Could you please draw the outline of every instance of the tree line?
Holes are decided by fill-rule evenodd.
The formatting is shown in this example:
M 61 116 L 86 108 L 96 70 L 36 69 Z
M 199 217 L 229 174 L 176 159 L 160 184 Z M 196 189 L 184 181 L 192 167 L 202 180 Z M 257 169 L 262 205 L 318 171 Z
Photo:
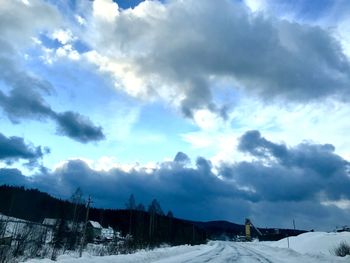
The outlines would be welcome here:
M 52 258 L 55 258 L 54 252 L 63 248 L 69 250 L 75 250 L 79 248 L 82 237 L 82 230 L 81 225 L 86 219 L 87 212 L 88 212 L 88 219 L 98 222 L 104 227 L 111 227 L 121 233 L 121 235 L 128 238 L 124 240 L 124 245 L 123 249 L 128 252 L 141 248 L 150 247 L 154 247 L 164 243 L 171 245 L 190 244 L 192 245 L 206 242 L 207 236 L 204 230 L 187 221 L 175 218 L 170 210 L 165 214 L 156 198 L 146 207 L 141 203 L 137 203 L 132 193 L 125 204 L 125 209 L 109 209 L 91 208 L 87 211 L 86 202 L 82 192 L 79 188 L 74 192 L 69 200 L 61 200 L 35 189 L 27 189 L 23 187 L 18 187 L 3 185 L 0 188 L 0 213 L 13 217 L 35 222 L 40 223 L 46 218 L 53 218 L 58 219 L 57 224 L 54 228 L 54 233 Z M 112 254 L 119 244 L 110 243 L 108 248 Z M 90 233 L 87 232 L 84 247 L 87 243 L 92 241 Z M 69 221 L 70 227 L 67 227 Z

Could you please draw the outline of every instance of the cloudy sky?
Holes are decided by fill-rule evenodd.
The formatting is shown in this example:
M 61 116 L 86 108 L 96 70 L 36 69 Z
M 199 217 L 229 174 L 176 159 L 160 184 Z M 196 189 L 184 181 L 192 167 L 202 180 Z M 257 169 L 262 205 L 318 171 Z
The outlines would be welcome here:
M 156 197 L 165 210 L 171 209 L 177 217 L 198 220 L 224 219 L 242 224 L 247 216 L 258 226 L 292 227 L 293 218 L 300 228 L 329 230 L 348 223 L 350 216 L 350 18 L 350 2 L 346 0 L 200 0 L 166 0 L 162 1 L 122 0 L 66 0 L 0 0 L 0 184 L 24 185 L 37 188 L 60 197 L 69 197 L 79 185 L 86 195 L 91 194 L 97 207 L 121 208 L 132 192 L 138 201 L 147 204 Z

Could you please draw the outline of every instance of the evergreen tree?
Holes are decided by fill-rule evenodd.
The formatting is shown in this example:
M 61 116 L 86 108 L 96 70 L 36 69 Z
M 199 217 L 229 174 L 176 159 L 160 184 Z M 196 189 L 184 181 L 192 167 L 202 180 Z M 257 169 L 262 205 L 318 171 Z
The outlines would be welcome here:
M 143 204 L 141 203 L 139 203 L 136 208 L 137 211 L 143 211 L 144 213 L 145 209 L 145 208 Z
M 170 209 L 167 214 L 168 219 L 169 218 L 173 218 L 174 216 L 173 217 L 173 213 Z
M 150 213 L 154 212 L 156 214 L 163 216 L 164 214 L 164 213 L 159 203 L 156 199 L 153 199 L 151 203 L 148 208 L 148 210 Z
M 136 202 L 133 194 L 131 194 L 128 200 L 125 204 L 126 209 L 131 210 L 135 210 L 136 208 Z

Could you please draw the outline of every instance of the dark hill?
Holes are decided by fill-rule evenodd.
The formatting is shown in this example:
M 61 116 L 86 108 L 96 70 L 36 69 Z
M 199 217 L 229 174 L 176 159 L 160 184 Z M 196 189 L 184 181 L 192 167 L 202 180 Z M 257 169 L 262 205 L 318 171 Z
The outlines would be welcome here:
M 206 242 L 207 238 L 205 230 L 196 226 L 188 221 L 156 214 L 151 217 L 149 213 L 144 211 L 128 210 L 123 209 L 119 210 L 90 208 L 89 219 L 100 222 L 103 227 L 110 226 L 122 232 L 123 235 L 131 233 L 134 238 L 135 245 L 141 247 L 146 244 L 157 245 L 165 242 L 173 245 L 184 244 L 198 244 Z M 0 213 L 19 218 L 35 222 L 42 222 L 44 218 L 61 218 L 65 220 L 72 220 L 74 212 L 75 205 L 68 201 L 55 198 L 47 194 L 34 189 L 26 189 L 23 187 L 17 187 L 2 185 L 0 188 Z M 83 221 L 86 213 L 86 209 L 84 205 L 80 205 L 76 208 L 78 221 Z
M 222 240 L 229 239 L 236 239 L 237 236 L 245 236 L 245 226 L 243 225 L 233 223 L 226 221 L 210 221 L 208 222 L 192 222 L 197 226 L 205 230 L 209 239 L 218 239 Z M 293 236 L 301 234 L 307 231 L 301 230 L 287 229 L 265 228 L 258 228 L 263 235 L 259 235 L 257 231 L 252 227 L 252 237 L 256 237 L 262 240 L 278 240 L 284 238 L 288 236 Z

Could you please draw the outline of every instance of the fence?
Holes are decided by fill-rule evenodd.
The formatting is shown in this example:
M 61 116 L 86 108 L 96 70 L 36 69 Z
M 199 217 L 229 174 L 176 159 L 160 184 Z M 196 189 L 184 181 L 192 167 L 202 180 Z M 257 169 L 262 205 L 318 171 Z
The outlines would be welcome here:
M 8 218 L 2 218 L 0 221 L 0 263 L 11 262 L 15 262 L 17 258 L 19 259 L 23 259 L 31 257 L 40 257 L 44 256 L 43 253 L 47 253 L 44 248 L 45 246 L 52 238 L 53 229 L 52 226 L 45 225 L 38 223 Z

